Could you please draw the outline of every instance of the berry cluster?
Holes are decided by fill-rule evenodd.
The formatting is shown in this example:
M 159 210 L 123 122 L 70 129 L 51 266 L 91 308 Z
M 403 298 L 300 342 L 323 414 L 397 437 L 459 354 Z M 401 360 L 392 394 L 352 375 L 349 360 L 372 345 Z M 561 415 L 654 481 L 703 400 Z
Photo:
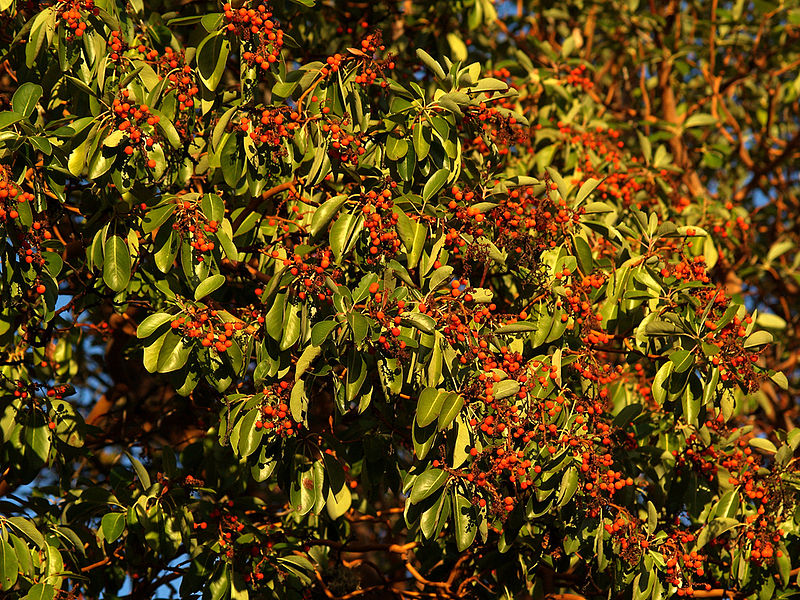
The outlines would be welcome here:
M 208 238 L 207 234 L 215 234 L 218 230 L 220 224 L 216 221 L 208 218 L 202 211 L 198 202 L 193 202 L 178 199 L 176 203 L 175 219 L 172 228 L 185 238 L 187 237 L 196 257 L 200 263 L 204 260 L 203 254 L 212 251 L 216 247 L 215 242 Z
M 33 194 L 23 191 L 21 187 L 12 180 L 10 171 L 5 167 L 0 165 L 0 221 L 4 221 L 7 219 L 15 220 L 20 216 L 16 205 L 26 202 L 31 202 L 34 198 Z
M 245 325 L 240 321 L 222 321 L 217 310 L 199 309 L 189 305 L 186 310 L 186 315 L 180 315 L 171 321 L 171 329 L 188 341 L 199 339 L 202 347 L 213 347 L 218 353 L 225 353 L 233 344 L 233 339 L 236 334 L 244 329 Z
M 353 52 L 359 63 L 359 74 L 356 75 L 355 82 L 365 87 L 374 83 L 379 76 L 384 77 L 384 70 L 394 70 L 395 64 L 391 56 L 381 60 L 377 60 L 374 56 L 376 52 L 385 50 L 385 46 L 382 45 L 380 33 L 374 33 L 367 36 L 360 43 L 361 47 L 360 51 Z M 385 80 L 381 82 L 381 87 L 387 87 L 389 83 Z
M 309 296 L 319 301 L 328 303 L 332 302 L 333 292 L 328 284 L 329 280 L 335 282 L 341 277 L 341 269 L 332 266 L 332 252 L 328 249 L 314 251 L 305 255 L 293 254 L 291 258 L 283 259 L 283 265 L 288 268 L 288 272 L 296 279 L 288 285 L 290 290 L 300 301 L 306 300 Z M 276 260 L 281 255 L 275 250 L 269 255 Z M 260 296 L 264 289 L 256 289 L 256 294 Z
M 298 122 L 300 118 L 299 113 L 287 107 L 276 107 L 272 108 L 264 108 L 255 121 L 248 116 L 242 116 L 237 123 L 229 126 L 232 128 L 236 128 L 250 137 L 260 149 L 269 150 L 273 162 L 285 152 L 284 145 L 285 141 L 291 139 L 299 125 Z
M 178 107 L 181 112 L 194 113 L 194 97 L 200 92 L 194 77 L 192 68 L 185 61 L 185 54 L 183 50 L 176 52 L 168 46 L 155 64 L 160 77 L 166 77 L 171 84 L 164 92 L 174 92 L 178 103 Z
M 676 449 L 673 454 L 676 458 L 676 469 L 680 472 L 688 470 L 701 476 L 711 482 L 717 478 L 719 456 L 713 445 L 706 446 L 702 444 L 695 434 L 691 434 L 686 441 L 686 446 L 680 454 Z
M 390 189 L 385 189 L 379 193 L 372 190 L 365 195 L 365 203 L 361 210 L 364 215 L 364 228 L 368 230 L 369 234 L 368 264 L 373 264 L 381 260 L 393 258 L 400 249 L 401 241 L 397 232 L 398 215 L 393 210 L 392 193 Z
M 121 97 L 115 98 L 112 104 L 112 108 L 117 120 L 115 126 L 117 130 L 126 134 L 127 138 L 123 151 L 126 156 L 131 156 L 138 150 L 148 168 L 154 170 L 158 163 L 152 158 L 148 158 L 149 152 L 160 138 L 155 128 L 160 120 L 159 115 L 153 115 L 147 105 L 137 105 L 130 102 L 130 91 L 126 89 L 121 91 Z
M 580 88 L 585 91 L 593 90 L 594 86 L 594 82 L 590 78 L 586 76 L 587 67 L 583 64 L 570 70 L 564 79 L 567 84 Z
M 60 20 L 66 24 L 66 26 L 71 33 L 71 38 L 79 37 L 83 36 L 87 27 L 87 23 L 84 19 L 89 15 L 98 16 L 99 10 L 95 5 L 93 0 L 68 0 L 58 5 L 58 13 Z
M 247 8 L 243 6 L 237 9 L 233 8 L 231 4 L 227 3 L 223 6 L 225 24 L 223 29 L 240 40 L 243 46 L 242 57 L 249 65 L 257 65 L 264 70 L 268 70 L 272 64 L 278 60 L 283 43 L 284 32 L 279 26 L 272 13 L 265 4 L 260 3 L 254 8 Z
M 345 128 L 348 124 L 344 121 L 339 122 L 330 122 L 322 125 L 322 130 L 330 140 L 328 151 L 329 156 L 335 160 L 356 165 L 359 157 L 366 153 L 364 145 L 366 138 L 365 134 L 357 134 L 349 133 Z
M 514 145 L 519 145 L 523 147 L 529 145 L 529 138 L 524 128 L 504 108 L 501 101 L 499 107 L 494 104 L 490 105 L 485 102 L 481 102 L 476 106 L 468 107 L 460 127 L 465 130 L 464 151 L 473 149 L 483 156 L 488 157 L 494 152 L 501 156 L 508 155 Z M 487 97 L 493 94 L 486 92 Z M 508 108 L 513 108 L 509 103 Z
M 263 390 L 263 398 L 260 404 L 261 417 L 255 421 L 254 427 L 258 430 L 265 429 L 267 433 L 279 437 L 289 437 L 295 435 L 302 427 L 302 423 L 293 420 L 289 412 L 289 401 L 294 382 L 290 380 L 285 380 L 271 384 Z

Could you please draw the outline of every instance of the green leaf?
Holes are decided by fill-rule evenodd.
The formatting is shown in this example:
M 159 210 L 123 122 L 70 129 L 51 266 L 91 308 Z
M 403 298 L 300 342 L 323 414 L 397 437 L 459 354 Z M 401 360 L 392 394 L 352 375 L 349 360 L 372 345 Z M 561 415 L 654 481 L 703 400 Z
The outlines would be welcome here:
M 301 324 L 300 306 L 289 303 L 285 312 L 283 326 L 283 333 L 280 346 L 281 351 L 287 350 L 297 342 L 300 336 L 301 330 Z
M 768 344 L 773 341 L 773 337 L 771 333 L 762 330 L 754 332 L 745 339 L 743 346 L 746 349 L 752 348 Z
M 426 129 L 422 122 L 420 122 L 415 125 L 412 138 L 415 151 L 417 156 L 417 160 L 422 161 L 427 157 L 431 145 L 425 135 Z
M 577 489 L 579 481 L 579 477 L 577 469 L 573 466 L 572 466 L 567 469 L 562 477 L 561 484 L 558 491 L 557 500 L 557 507 L 563 507 L 572 499 Z
M 312 328 L 311 333 L 311 341 L 314 346 L 320 346 L 330 335 L 337 326 L 337 322 L 333 320 L 327 320 L 315 324 Z
M 55 596 L 55 590 L 54 586 L 46 583 L 37 583 L 31 587 L 24 599 L 25 600 L 53 600 Z
M 3 590 L 10 590 L 16 583 L 19 571 L 17 557 L 13 547 L 4 539 L 0 537 L 0 584 Z
M 209 295 L 222 286 L 226 280 L 225 276 L 220 274 L 214 274 L 203 280 L 197 287 L 194 294 L 195 300 L 199 300 Z
M 662 405 L 666 400 L 668 389 L 668 380 L 675 366 L 673 362 L 667 361 L 660 367 L 655 376 L 652 387 L 652 395 L 657 404 Z
M 503 399 L 514 395 L 519 392 L 521 387 L 519 383 L 512 379 L 505 379 L 494 384 L 493 389 L 493 395 L 496 400 Z
M 157 371 L 161 373 L 167 373 L 175 371 L 181 368 L 186 364 L 191 348 L 184 344 L 180 336 L 168 331 L 163 340 L 160 347 L 156 366 Z
M 260 407 L 256 407 L 248 411 L 246 415 L 242 418 L 240 429 L 238 447 L 239 455 L 243 458 L 247 458 L 257 450 L 265 433 L 264 427 L 256 429 L 255 422 L 260 418 Z
M 103 279 L 107 286 L 114 291 L 118 292 L 124 290 L 127 286 L 130 280 L 131 272 L 131 257 L 127 246 L 124 240 L 120 236 L 112 235 L 105 241 L 104 249 Z
M 490 77 L 486 77 L 477 81 L 475 85 L 470 88 L 470 91 L 483 92 L 506 92 L 509 88 L 507 83 L 498 79 Z
M 125 528 L 126 520 L 126 513 L 112 512 L 104 515 L 101 521 L 101 529 L 105 540 L 110 543 L 116 541 L 121 535 Z
M 417 57 L 430 69 L 431 69 L 436 76 L 437 77 L 442 80 L 446 78 L 446 74 L 443 68 L 426 52 L 420 48 L 416 48 L 416 53 Z
M 701 127 L 713 125 L 717 123 L 718 119 L 709 114 L 697 113 L 688 117 L 688 119 L 684 123 L 682 128 L 687 129 L 694 127 Z
M 594 178 L 589 178 L 582 184 L 578 192 L 576 199 L 576 206 L 580 206 L 583 202 L 597 187 L 601 182 L 601 180 Z
M 34 525 L 25 517 L 16 516 L 8 518 L 8 522 L 22 534 L 41 549 L 45 549 L 46 543 L 44 537 Z
M 445 471 L 441 469 L 429 469 L 418 476 L 413 485 L 409 499 L 412 504 L 419 503 L 444 485 L 450 475 Z
M 12 98 L 12 107 L 13 111 L 27 118 L 32 115 L 39 100 L 43 94 L 43 90 L 41 86 L 30 82 L 26 82 L 21 85 L 17 89 Z
M 151 480 L 148 472 L 139 460 L 128 452 L 124 450 L 124 453 L 131 463 L 144 491 L 151 487 Z
M 339 195 L 329 199 L 316 209 L 313 215 L 309 231 L 314 238 L 321 233 L 327 226 L 346 201 L 347 195 Z
M 418 400 L 416 415 L 416 421 L 421 427 L 425 427 L 431 423 L 439 417 L 442 406 L 447 396 L 447 392 L 444 392 L 431 387 L 426 387 L 421 393 Z
M 748 441 L 750 446 L 770 454 L 775 454 L 777 450 L 776 446 L 769 440 L 764 438 L 754 437 Z
M 357 226 L 360 224 L 360 220 L 357 216 L 350 213 L 345 213 L 340 216 L 331 228 L 329 237 L 331 249 L 333 253 L 337 263 L 340 263 L 348 248 L 351 237 L 353 236 Z
M 422 195 L 423 201 L 427 202 L 436 194 L 440 191 L 446 182 L 449 176 L 449 170 L 443 168 L 436 171 L 426 182 L 424 186 Z
M 344 471 L 338 461 L 334 458 L 327 454 L 323 456 L 325 468 L 326 478 L 325 495 L 326 509 L 330 518 L 336 520 L 346 513 L 349 509 L 352 503 L 352 497 L 346 482 Z
M 461 395 L 451 392 L 446 395 L 439 414 L 437 426 L 439 430 L 444 430 L 448 428 L 458 415 L 463 407 L 464 403 L 464 399 Z
M 653 503 L 648 500 L 647 503 L 648 518 L 647 519 L 646 530 L 648 535 L 652 535 L 656 530 L 658 523 L 658 513 Z
M 674 371 L 678 373 L 682 373 L 691 367 L 694 363 L 694 356 L 691 352 L 681 349 L 670 353 L 670 359 L 675 366 Z
M 298 359 L 296 364 L 295 381 L 299 380 L 308 369 L 316 358 L 321 352 L 319 345 L 313 345 L 305 348 L 303 352 Z
M 535 331 L 538 329 L 537 324 L 523 321 L 518 321 L 518 322 L 498 327 L 495 331 L 495 334 L 525 333 Z
M 468 56 L 467 46 L 458 34 L 454 33 L 448 33 L 446 37 L 451 50 L 452 56 L 458 61 L 465 61 Z
M 473 542 L 476 536 L 478 528 L 474 514 L 474 510 L 470 501 L 465 497 L 460 494 L 454 492 L 453 497 L 453 509 L 455 524 L 455 532 L 457 547 L 460 553 L 466 550 Z
M 148 337 L 156 331 L 168 323 L 169 323 L 176 317 L 166 313 L 160 312 L 149 316 L 142 321 L 137 328 L 137 338 L 142 339 Z
M 228 57 L 230 45 L 222 32 L 216 32 L 206 36 L 197 48 L 196 56 L 198 71 L 201 80 L 209 90 L 214 91 L 216 88 L 223 74 Z
M 433 334 L 436 327 L 436 320 L 428 315 L 417 312 L 415 313 L 405 313 L 401 315 L 402 320 L 404 324 L 407 324 L 427 334 Z

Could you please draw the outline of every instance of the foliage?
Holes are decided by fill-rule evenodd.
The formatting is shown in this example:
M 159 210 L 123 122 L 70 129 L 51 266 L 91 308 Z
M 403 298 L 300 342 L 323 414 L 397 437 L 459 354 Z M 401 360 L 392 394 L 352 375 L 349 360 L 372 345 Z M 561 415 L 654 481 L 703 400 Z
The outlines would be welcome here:
M 647 7 L 634 0 L 502 3 L 481 0 L 381 3 L 300 0 L 236 4 L 2 0 L 3 109 L 0 115 L 0 345 L 0 586 L 11 599 L 199 597 L 206 598 L 551 598 L 790 597 L 798 592 L 798 309 L 799 8 L 795 3 L 694 1 Z

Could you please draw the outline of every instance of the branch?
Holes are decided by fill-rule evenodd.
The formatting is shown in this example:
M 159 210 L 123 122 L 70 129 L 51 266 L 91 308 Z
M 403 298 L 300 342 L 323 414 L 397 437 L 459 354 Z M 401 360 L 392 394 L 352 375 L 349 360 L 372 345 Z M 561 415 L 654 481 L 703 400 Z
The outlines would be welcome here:
M 274 195 L 291 188 L 298 182 L 294 178 L 293 180 L 282 183 L 261 193 L 260 195 L 253 198 L 237 217 L 233 224 L 232 229 L 234 236 L 244 220 L 253 212 L 258 209 L 262 202 Z

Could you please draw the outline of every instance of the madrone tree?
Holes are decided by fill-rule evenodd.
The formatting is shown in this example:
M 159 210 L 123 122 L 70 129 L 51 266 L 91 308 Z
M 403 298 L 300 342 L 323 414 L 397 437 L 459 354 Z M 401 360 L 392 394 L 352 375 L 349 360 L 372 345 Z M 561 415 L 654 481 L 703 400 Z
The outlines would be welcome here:
M 0 233 L 0 595 L 8 600 L 197 598 L 222 599 L 536 598 L 543 599 L 789 598 L 798 594 L 798 390 L 800 242 L 800 6 L 794 1 L 563 0 L 294 1 L 0 0 Z

